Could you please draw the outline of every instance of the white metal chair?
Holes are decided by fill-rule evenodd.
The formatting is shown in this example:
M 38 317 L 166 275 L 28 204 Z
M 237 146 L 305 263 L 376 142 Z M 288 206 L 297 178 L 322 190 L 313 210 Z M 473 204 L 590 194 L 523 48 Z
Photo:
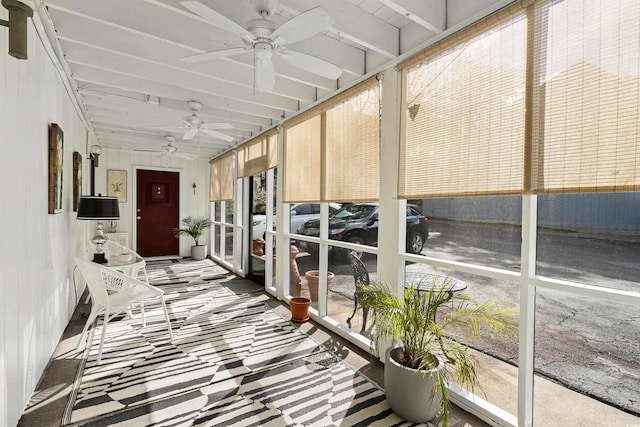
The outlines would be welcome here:
M 112 259 L 119 257 L 130 257 L 131 261 L 140 260 L 140 262 L 134 263 L 132 268 L 126 268 L 119 266 L 108 265 L 112 268 L 130 276 L 136 278 L 138 278 L 140 272 L 144 277 L 144 281 L 148 283 L 148 278 L 146 270 L 146 264 L 140 255 L 131 249 L 113 240 L 107 240 L 103 245 L 103 250 L 104 248 L 106 258 L 110 261 L 109 264 L 113 264 Z
M 149 283 L 146 268 L 146 263 L 143 258 L 131 249 L 113 240 L 107 240 L 103 245 L 103 249 L 108 262 L 107 266 L 117 271 L 119 271 L 133 278 L 143 279 L 144 282 Z M 128 258 L 128 261 L 124 261 L 119 263 L 115 261 L 119 257 L 123 257 Z M 89 302 L 91 298 L 91 294 L 88 294 L 85 303 Z
M 84 277 L 93 301 L 91 312 L 82 332 L 78 346 L 82 343 L 90 325 L 94 323 L 99 315 L 104 315 L 103 326 L 98 354 L 98 363 L 101 363 L 102 350 L 108 322 L 120 313 L 129 312 L 138 305 L 141 312 L 143 328 L 147 324 L 144 315 L 144 300 L 155 298 L 161 303 L 170 337 L 172 340 L 172 330 L 164 298 L 164 291 L 106 266 L 86 260 L 75 258 L 75 262 Z

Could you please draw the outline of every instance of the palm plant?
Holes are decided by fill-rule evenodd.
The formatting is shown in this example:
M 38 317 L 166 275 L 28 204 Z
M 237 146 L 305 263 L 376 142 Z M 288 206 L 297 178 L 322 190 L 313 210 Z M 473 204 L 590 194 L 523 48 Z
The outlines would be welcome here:
M 198 240 L 205 230 L 212 225 L 211 221 L 204 217 L 195 217 L 187 216 L 181 221 L 185 228 L 174 228 L 174 234 L 177 238 L 182 235 L 186 235 L 190 236 L 194 239 L 196 247 L 198 245 Z
M 473 392 L 478 383 L 476 359 L 466 346 L 455 339 L 454 334 L 478 337 L 485 325 L 502 340 L 517 335 L 516 311 L 515 307 L 505 307 L 504 302 L 492 298 L 481 304 L 477 304 L 464 294 L 450 292 L 451 286 L 448 275 L 444 282 L 435 274 L 430 286 L 411 284 L 405 291 L 404 295 L 399 295 L 383 283 L 373 283 L 364 288 L 359 298 L 363 307 L 368 307 L 373 313 L 373 321 L 372 344 L 389 338 L 401 345 L 395 353 L 399 364 L 421 372 L 425 381 L 429 375 L 433 376 L 433 396 L 437 396 L 441 399 L 440 410 L 445 426 L 449 426 L 448 397 L 447 381 L 454 381 Z M 442 308 L 443 313 L 437 313 Z

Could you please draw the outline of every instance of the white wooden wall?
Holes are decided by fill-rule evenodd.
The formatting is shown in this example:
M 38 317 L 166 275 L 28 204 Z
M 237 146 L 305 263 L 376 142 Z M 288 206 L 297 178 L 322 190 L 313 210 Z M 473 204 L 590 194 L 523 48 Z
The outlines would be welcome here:
M 136 214 L 136 169 L 143 169 L 178 172 L 180 181 L 179 196 L 180 209 L 179 214 L 180 220 L 188 215 L 209 217 L 209 164 L 207 159 L 201 159 L 190 161 L 165 155 L 157 156 L 153 153 L 149 153 L 103 149 L 99 162 L 99 167 L 95 169 L 95 194 L 107 195 L 107 170 L 114 169 L 127 171 L 127 203 L 120 203 L 120 213 L 121 217 L 117 228 L 118 232 L 128 232 L 130 245 L 134 250 L 136 246 L 136 226 L 135 222 Z M 191 238 L 183 237 L 180 240 L 180 256 L 189 256 L 193 242 Z M 209 245 L 209 233 L 204 233 L 199 243 Z M 162 147 L 167 142 L 158 142 L 158 150 Z M 195 195 L 192 187 L 195 182 L 196 190 Z M 105 229 L 109 225 L 105 223 Z
M 87 133 L 65 90 L 59 73 L 41 43 L 30 19 L 28 27 L 28 60 L 19 61 L 8 55 L 8 32 L 6 27 L 0 27 L 0 231 L 1 240 L 0 247 L 0 425 L 9 426 L 16 425 L 72 314 L 81 289 L 73 290 L 73 256 L 83 256 L 86 224 L 76 221 L 72 206 L 72 152 L 78 151 L 84 154 Z M 63 172 L 63 212 L 52 215 L 48 214 L 48 127 L 51 122 L 59 124 L 64 133 Z M 6 10 L 0 7 L 0 19 L 6 19 Z
M 28 60 L 20 61 L 8 55 L 8 30 L 0 26 L 0 331 L 0 426 L 16 425 L 48 362 L 70 318 L 84 288 L 82 280 L 74 287 L 73 257 L 90 257 L 87 238 L 93 235 L 95 224 L 91 221 L 77 221 L 72 208 L 72 155 L 75 150 L 83 154 L 83 194 L 90 194 L 89 178 L 88 147 L 93 144 L 67 91 L 52 52 L 42 44 L 35 30 L 34 23 L 29 19 Z M 111 168 L 128 170 L 128 202 L 121 205 L 120 231 L 132 232 L 135 206 L 134 180 L 136 167 L 180 171 L 180 218 L 189 215 L 209 215 L 209 169 L 207 160 L 190 161 L 174 158 L 156 157 L 151 154 L 122 152 L 104 150 L 96 176 L 96 192 L 106 194 L 106 171 Z M 48 215 L 48 127 L 51 122 L 58 124 L 64 132 L 63 213 Z M 180 255 L 188 255 L 191 242 L 181 238 Z M 0 19 L 7 19 L 6 10 L 0 6 Z M 192 187 L 194 181 L 198 187 L 195 196 Z M 130 242 L 135 242 L 135 235 L 130 234 Z M 208 232 L 203 242 L 208 244 Z

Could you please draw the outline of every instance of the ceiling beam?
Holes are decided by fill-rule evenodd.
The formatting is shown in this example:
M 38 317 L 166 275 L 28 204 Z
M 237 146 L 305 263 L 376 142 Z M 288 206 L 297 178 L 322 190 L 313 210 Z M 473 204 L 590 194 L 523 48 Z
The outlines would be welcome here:
M 182 102 L 174 103 L 168 103 L 173 100 L 160 99 L 160 105 L 154 105 L 150 104 L 145 101 L 139 101 L 120 99 L 115 97 L 101 96 L 89 93 L 83 93 L 83 100 L 88 109 L 97 108 L 103 108 L 106 110 L 114 110 L 132 113 L 142 112 L 146 115 L 156 117 L 166 123 L 166 120 L 173 120 L 180 123 L 183 118 L 189 114 L 186 107 L 186 103 Z M 233 130 L 245 132 L 252 134 L 261 131 L 263 127 L 267 127 L 268 123 L 266 123 L 262 126 L 245 122 L 226 119 L 208 114 L 203 114 L 202 110 L 197 114 L 208 123 L 215 122 L 222 122 L 230 124 L 233 128 Z M 174 108 L 174 106 L 180 106 L 183 108 Z
M 269 93 L 253 93 L 252 88 L 229 83 L 205 75 L 169 67 L 162 64 L 130 57 L 124 57 L 118 53 L 68 41 L 65 45 L 66 58 L 69 63 L 82 64 L 104 70 L 146 79 L 153 82 L 172 85 L 180 81 L 183 88 L 200 91 L 227 98 L 239 100 L 260 106 L 269 106 L 290 112 L 298 110 L 298 103 L 292 99 Z
M 271 119 L 219 109 L 202 103 L 202 107 L 198 114 L 208 118 L 206 122 L 223 122 L 233 124 L 234 121 L 238 123 L 237 129 L 248 130 L 252 132 L 259 132 L 273 125 L 273 121 Z M 121 103 L 124 105 L 131 104 L 133 108 L 137 108 L 142 104 L 146 104 L 146 98 L 140 94 L 134 93 L 140 98 L 128 97 L 125 93 L 135 94 L 131 92 L 121 92 L 114 88 L 100 88 L 96 87 L 92 89 L 81 89 L 80 91 L 86 105 L 102 106 L 117 105 L 110 102 Z M 159 98 L 160 108 L 169 109 L 182 117 L 190 112 L 185 101 L 163 97 Z M 126 106 L 123 110 L 129 110 Z M 195 99 L 197 102 L 202 100 Z
M 61 28 L 66 37 L 84 41 L 87 35 L 96 41 L 91 44 L 100 45 L 100 41 L 120 47 L 113 50 L 138 49 L 137 55 L 144 58 L 166 51 L 172 54 L 171 58 L 166 58 L 160 62 L 186 66 L 179 58 L 193 54 L 232 47 L 242 46 L 242 42 L 234 36 L 207 23 L 199 17 L 182 9 L 167 5 L 158 8 L 159 2 L 133 2 L 129 0 L 111 0 L 107 2 L 96 3 L 83 0 L 53 0 L 51 4 L 50 13 L 57 26 Z M 279 80 L 284 79 L 332 90 L 336 90 L 336 82 L 293 67 L 278 67 L 276 70 L 277 78 L 276 91 Z M 242 57 L 222 58 L 204 63 L 188 65 L 189 69 L 207 68 L 216 69 L 209 64 L 228 62 L 228 66 L 245 68 L 244 73 L 236 72 L 234 80 L 249 86 L 253 86 L 253 57 L 249 54 L 249 58 Z M 332 56 L 335 50 L 330 41 L 319 38 L 315 41 L 324 47 L 322 58 L 351 71 L 351 59 L 342 65 Z M 357 49 L 347 46 L 340 46 L 340 49 L 353 49 L 354 54 Z M 149 45 L 157 45 L 159 49 L 149 49 Z M 341 61 L 350 56 L 340 55 Z M 144 16 L 148 18 L 143 20 L 139 17 Z M 287 86 L 286 81 L 282 85 Z
M 105 70 L 93 67 L 87 64 L 80 64 L 69 61 L 71 69 L 80 89 L 85 88 L 90 88 L 94 85 L 104 86 L 104 85 L 127 90 L 135 91 L 142 94 L 153 94 L 160 97 L 164 97 L 189 100 L 194 99 L 201 102 L 219 106 L 227 110 L 251 114 L 277 120 L 283 116 L 283 110 L 256 105 L 223 97 L 205 92 L 173 85 L 153 82 L 141 77 L 132 76 L 113 71 Z
M 110 123 L 114 125 L 125 124 L 158 131 L 164 134 L 171 133 L 175 135 L 183 135 L 188 129 L 182 126 L 181 121 L 177 121 L 173 119 L 168 119 L 164 121 L 164 125 L 157 117 L 154 119 L 149 117 L 137 116 L 133 116 L 126 112 L 121 112 L 114 110 L 106 110 L 100 107 L 91 107 L 87 110 L 93 122 Z M 234 140 L 243 140 L 251 137 L 253 133 L 246 131 L 241 131 L 234 129 L 217 130 L 218 131 L 234 138 Z
M 399 29 L 376 17 L 345 0 L 282 0 L 281 5 L 286 8 L 289 13 L 297 14 L 314 7 L 321 6 L 328 12 L 335 22 L 329 31 L 339 36 L 379 53 L 389 58 L 395 58 L 399 53 Z
M 438 34 L 446 29 L 446 0 L 422 0 L 418 1 L 412 0 L 377 0 L 395 11 L 428 30 Z

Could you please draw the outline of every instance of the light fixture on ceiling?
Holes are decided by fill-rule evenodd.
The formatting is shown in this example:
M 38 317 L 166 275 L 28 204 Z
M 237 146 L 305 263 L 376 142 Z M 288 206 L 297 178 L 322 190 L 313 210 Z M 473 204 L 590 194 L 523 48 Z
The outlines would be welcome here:
M 181 58 L 183 61 L 191 63 L 238 55 L 250 50 L 254 51 L 254 89 L 260 92 L 268 92 L 275 88 L 275 74 L 272 54 L 278 55 L 287 62 L 305 71 L 334 80 L 339 78 L 343 72 L 341 68 L 320 58 L 289 48 L 289 45 L 327 31 L 334 24 L 334 20 L 320 7 L 315 7 L 299 14 L 279 25 L 269 18 L 278 7 L 278 0 L 250 0 L 260 18 L 251 20 L 247 23 L 246 28 L 233 21 L 215 10 L 195 0 L 180 1 L 182 6 L 204 19 L 212 25 L 238 36 L 244 45 L 235 47 L 196 54 Z
M 159 96 L 149 95 L 147 95 L 146 98 L 146 102 L 151 105 L 157 106 L 160 105 L 160 100 Z
M 19 0 L 2 0 L 1 4 L 9 11 L 9 17 L 8 21 L 4 20 L 0 20 L 0 24 L 9 28 L 9 49 L 8 54 L 18 59 L 28 59 L 27 44 L 28 33 L 27 28 L 27 18 L 33 16 L 33 9 Z

